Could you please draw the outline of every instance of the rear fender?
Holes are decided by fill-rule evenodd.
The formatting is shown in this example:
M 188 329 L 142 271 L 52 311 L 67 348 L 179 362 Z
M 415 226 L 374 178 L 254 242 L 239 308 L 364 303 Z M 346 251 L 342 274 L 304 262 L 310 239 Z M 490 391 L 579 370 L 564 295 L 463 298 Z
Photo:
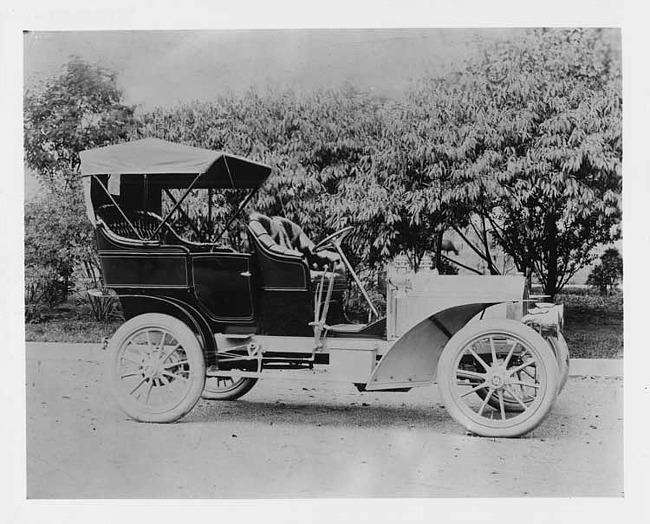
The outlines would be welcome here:
M 435 379 L 438 361 L 449 339 L 479 313 L 496 303 L 475 303 L 452 307 L 439 312 L 418 323 L 395 342 L 386 353 L 374 370 L 366 387 L 369 391 L 431 384 Z
M 203 350 L 206 366 L 216 363 L 216 344 L 210 328 L 207 322 L 197 310 L 187 304 L 170 297 L 143 295 L 120 295 L 120 300 L 127 320 L 135 316 L 146 313 L 160 313 L 169 315 L 179 319 L 190 327 L 197 336 Z

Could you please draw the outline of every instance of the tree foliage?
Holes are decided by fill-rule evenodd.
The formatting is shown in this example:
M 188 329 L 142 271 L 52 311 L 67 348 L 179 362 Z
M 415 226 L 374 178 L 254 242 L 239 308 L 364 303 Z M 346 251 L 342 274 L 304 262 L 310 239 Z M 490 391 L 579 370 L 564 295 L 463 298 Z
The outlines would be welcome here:
M 442 150 L 433 149 L 436 160 L 451 171 L 451 183 L 442 198 L 451 209 L 456 228 L 462 235 L 461 225 L 471 226 L 482 240 L 479 245 L 469 244 L 490 263 L 490 272 L 496 272 L 489 253 L 491 243 L 496 243 L 513 259 L 521 272 L 531 268 L 541 281 L 547 294 L 554 295 L 577 270 L 590 263 L 594 246 L 615 240 L 619 236 L 621 180 L 621 107 L 620 58 L 600 30 L 554 30 L 531 30 L 512 40 L 495 44 L 480 57 L 471 61 L 460 75 L 443 79 L 424 80 L 418 88 L 415 100 L 439 112 L 451 111 L 450 129 L 443 131 Z M 435 130 L 427 130 L 422 140 L 436 145 L 440 133 Z
M 183 104 L 171 109 L 157 109 L 142 116 L 143 124 L 138 133 L 140 137 L 151 136 L 217 150 L 224 150 L 269 164 L 274 170 L 251 207 L 269 214 L 280 214 L 300 224 L 308 234 L 318 237 L 346 225 L 352 219 L 343 202 L 348 181 L 358 176 L 371 152 L 373 137 L 381 126 L 377 115 L 378 101 L 349 86 L 339 90 L 318 91 L 308 95 L 298 95 L 290 91 L 259 93 L 251 90 L 242 96 L 221 96 L 211 102 Z M 216 213 L 214 223 L 231 213 L 238 200 L 236 196 L 225 202 L 214 195 Z
M 44 302 L 51 304 L 63 299 L 73 288 L 73 273 L 78 270 L 93 286 L 97 285 L 99 277 L 92 229 L 85 216 L 85 209 L 79 174 L 79 151 L 126 140 L 135 125 L 134 108 L 122 104 L 122 94 L 116 83 L 116 74 L 103 68 L 91 65 L 74 57 L 67 64 L 59 76 L 50 79 L 40 86 L 28 88 L 24 98 L 24 142 L 26 167 L 32 171 L 41 183 L 42 193 L 36 201 L 25 205 L 25 242 L 26 298 L 28 303 Z
M 63 185 L 65 190 L 76 182 L 75 174 L 79 166 L 79 152 L 89 148 L 102 146 L 126 140 L 135 124 L 134 108 L 121 103 L 123 95 L 116 82 L 116 72 L 92 65 L 74 56 L 65 66 L 61 74 L 39 86 L 27 89 L 24 99 L 24 140 L 26 165 L 46 184 L 57 187 Z
M 222 95 L 209 102 L 184 103 L 171 108 L 159 108 L 137 116 L 122 100 L 115 73 L 73 58 L 59 76 L 25 94 L 25 156 L 27 165 L 51 188 L 51 204 L 63 209 L 60 244 L 77 265 L 92 258 L 92 251 L 82 252 L 81 243 L 91 247 L 78 181 L 78 151 L 134 138 L 151 137 L 237 154 L 270 164 L 274 170 L 251 206 L 268 214 L 280 214 L 300 224 L 315 239 L 346 225 L 355 225 L 351 262 L 372 272 L 397 253 L 405 252 L 416 267 L 426 252 L 438 253 L 443 231 L 453 227 L 494 275 L 504 269 L 495 262 L 495 249 L 506 254 L 519 271 L 534 270 L 548 294 L 554 295 L 578 269 L 591 262 L 594 247 L 620 237 L 621 154 L 621 108 L 620 55 L 607 31 L 592 29 L 524 30 L 512 38 L 483 47 L 484 53 L 471 58 L 458 72 L 440 78 L 422 77 L 402 99 L 388 100 L 350 86 L 306 94 L 272 91 Z M 188 200 L 187 213 L 203 216 L 199 234 L 208 234 L 231 214 L 242 195 L 212 195 L 211 207 L 194 194 Z M 235 230 L 229 242 L 239 248 L 242 236 Z M 29 209 L 29 228 L 39 217 Z M 70 270 L 59 267 L 55 270 L 66 276 Z M 437 264 L 442 270 L 446 263 L 438 256 Z M 31 260 L 50 258 L 35 253 Z M 40 242 L 31 235 L 25 242 Z M 77 231 L 71 222 L 83 224 Z

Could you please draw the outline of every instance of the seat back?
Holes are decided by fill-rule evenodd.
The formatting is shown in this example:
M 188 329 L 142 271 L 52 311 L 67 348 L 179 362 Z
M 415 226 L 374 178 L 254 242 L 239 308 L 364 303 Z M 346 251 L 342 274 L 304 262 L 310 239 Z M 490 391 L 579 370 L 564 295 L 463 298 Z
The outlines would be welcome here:
M 313 241 L 306 235 L 301 227 L 288 219 L 277 216 L 271 219 L 284 231 L 292 249 L 296 250 L 302 253 L 306 258 L 310 267 L 317 270 L 323 270 L 326 266 L 332 270 L 336 268 L 344 271 L 342 267 L 340 256 L 336 253 L 332 251 L 324 250 L 317 252 L 314 251 L 315 245 Z
M 248 228 L 250 240 L 258 257 L 261 274 L 262 288 L 269 290 L 293 290 L 298 289 L 307 290 L 309 285 L 309 270 L 304 255 L 300 252 L 290 247 L 290 243 L 285 231 L 268 217 L 259 213 L 252 213 L 250 217 Z
M 315 244 L 309 239 L 300 226 L 289 220 L 283 217 L 275 216 L 270 219 L 283 233 L 283 236 L 286 240 L 291 248 L 302 253 L 303 255 L 308 256 L 312 255 Z
M 139 210 L 123 209 L 124 216 L 115 205 L 106 205 L 98 208 L 96 212 L 97 216 L 110 232 L 122 238 L 130 240 L 160 242 L 165 231 L 165 226 L 155 231 L 163 220 L 157 215 Z M 127 221 L 124 215 L 129 219 Z
M 302 256 L 302 253 L 294 248 L 285 230 L 274 220 L 265 215 L 255 212 L 250 215 L 249 229 L 252 233 L 256 241 L 266 249 L 271 252 L 279 255 Z

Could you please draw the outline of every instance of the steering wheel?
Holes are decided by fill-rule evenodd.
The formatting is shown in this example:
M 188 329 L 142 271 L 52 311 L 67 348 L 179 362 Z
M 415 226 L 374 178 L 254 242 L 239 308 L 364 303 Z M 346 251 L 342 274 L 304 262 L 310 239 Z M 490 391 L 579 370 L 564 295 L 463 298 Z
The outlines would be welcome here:
M 333 243 L 334 240 L 338 238 L 341 241 L 350 234 L 350 232 L 355 228 L 352 226 L 347 226 L 329 235 L 316 244 L 314 248 L 314 253 L 322 250 Z

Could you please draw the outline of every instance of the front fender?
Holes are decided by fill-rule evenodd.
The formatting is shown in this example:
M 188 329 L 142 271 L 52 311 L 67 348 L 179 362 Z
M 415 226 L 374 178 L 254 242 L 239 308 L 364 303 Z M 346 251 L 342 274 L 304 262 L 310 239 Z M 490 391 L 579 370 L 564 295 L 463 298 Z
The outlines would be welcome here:
M 496 304 L 495 302 L 465 304 L 445 309 L 434 314 L 418 323 L 397 340 L 390 348 L 375 368 L 366 387 L 368 391 L 376 390 L 389 389 L 431 384 L 435 379 L 438 361 L 449 339 L 479 313 Z

